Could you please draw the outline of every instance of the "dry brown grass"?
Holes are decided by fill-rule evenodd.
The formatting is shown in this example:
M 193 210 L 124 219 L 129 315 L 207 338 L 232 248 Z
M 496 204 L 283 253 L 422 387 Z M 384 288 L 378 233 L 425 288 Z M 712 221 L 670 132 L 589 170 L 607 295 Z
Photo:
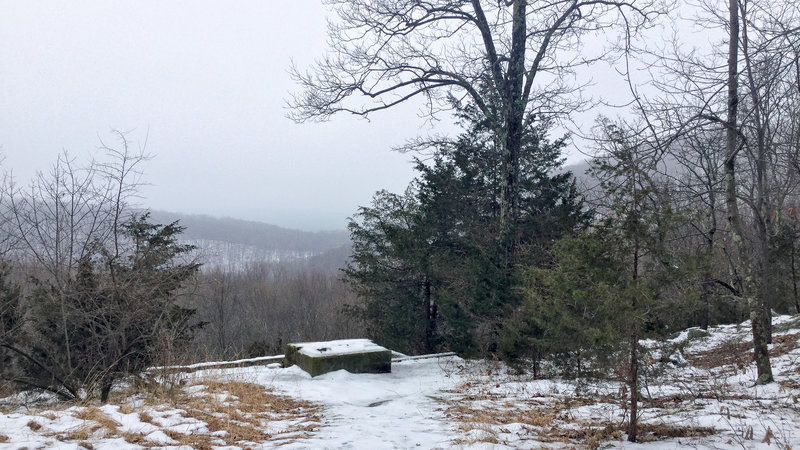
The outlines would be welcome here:
M 125 403 L 127 399 L 133 396 L 139 396 L 145 400 L 147 404 L 154 406 L 166 403 L 175 404 L 183 395 L 186 381 L 181 374 L 173 374 L 168 376 L 164 376 L 156 374 L 151 374 L 147 377 L 135 378 L 131 384 L 124 388 L 112 391 L 109 397 L 109 402 L 115 404 L 121 405 L 121 408 L 128 407 Z
M 453 441 L 453 445 L 473 445 L 477 443 L 494 444 L 501 443 L 498 435 L 504 431 L 506 426 L 513 424 L 521 424 L 540 441 L 552 441 L 546 436 L 546 432 L 559 417 L 561 410 L 532 400 L 525 402 L 508 402 L 503 395 L 491 391 L 487 384 L 477 379 L 467 381 L 457 388 L 446 392 L 457 395 L 455 399 L 444 401 L 444 415 L 447 419 L 456 423 L 457 430 L 463 435 L 469 435 L 465 438 L 459 438 Z
M 494 445 L 502 443 L 498 438 L 498 432 L 487 424 L 477 424 L 473 426 L 464 428 L 458 427 L 459 431 L 472 434 L 470 437 L 457 438 L 452 441 L 452 444 L 456 446 L 469 446 L 477 444 L 490 444 Z
M 506 396 L 490 390 L 487 385 L 496 387 L 498 383 L 472 380 L 449 392 L 456 397 L 451 400 L 443 400 L 445 417 L 456 423 L 456 427 L 463 437 L 453 441 L 454 445 L 473 445 L 477 443 L 494 444 L 503 443 L 503 434 L 511 434 L 509 424 L 522 424 L 515 438 L 545 444 L 559 443 L 568 448 L 579 448 L 598 449 L 603 442 L 620 439 L 627 425 L 618 422 L 594 421 L 574 418 L 570 410 L 584 405 L 599 404 L 613 404 L 620 400 L 606 395 L 599 395 L 594 398 L 574 398 L 570 396 L 538 394 L 534 397 L 509 401 Z M 681 437 L 704 437 L 715 433 L 714 428 L 640 423 L 639 428 L 639 441 L 644 442 Z M 693 398 L 676 396 L 659 400 L 666 402 L 692 401 Z
M 543 443 L 560 443 L 572 448 L 581 448 L 598 449 L 600 443 L 607 440 L 620 438 L 621 432 L 618 425 L 606 424 L 581 421 L 572 422 L 559 419 L 555 419 L 545 426 L 531 425 L 522 429 L 527 432 L 527 436 L 523 436 L 522 440 L 531 440 Z M 479 423 L 469 422 L 460 422 L 458 429 L 462 432 L 471 434 L 475 437 L 468 439 L 458 439 L 453 442 L 454 445 L 471 445 L 477 443 L 485 443 L 494 444 L 501 443 L 499 434 L 511 432 L 499 422 L 488 421 Z
M 557 442 L 565 444 L 570 444 L 594 450 L 599 448 L 601 442 L 613 439 L 616 440 L 621 437 L 621 432 L 618 425 L 614 424 L 607 424 L 583 422 L 575 422 L 572 427 L 563 426 L 554 426 L 544 431 L 542 442 Z
M 121 436 L 125 441 L 132 444 L 136 444 L 144 446 L 152 445 L 152 443 L 146 441 L 146 437 L 144 434 L 140 433 L 126 432 L 122 432 Z
M 716 433 L 715 429 L 711 427 L 691 426 L 679 426 L 664 424 L 650 424 L 644 423 L 639 426 L 639 431 L 640 435 L 639 442 L 648 442 L 671 438 L 704 437 L 712 435 Z
M 240 410 L 248 412 L 264 412 L 264 406 L 269 406 L 269 411 L 283 414 L 312 409 L 316 410 L 315 406 L 309 402 L 298 400 L 288 396 L 276 394 L 262 386 L 251 383 L 235 381 L 228 382 L 219 382 L 203 383 L 206 387 L 207 391 L 214 394 L 229 394 L 237 398 L 237 402 Z
M 57 438 L 63 441 L 85 441 L 100 431 L 102 431 L 103 436 L 119 436 L 118 428 L 120 424 L 114 420 L 101 410 L 94 406 L 86 406 L 73 412 L 74 417 L 83 421 L 81 425 L 65 433 L 56 434 Z
M 0 413 L 13 413 L 23 406 L 27 414 L 32 415 L 39 415 L 43 417 L 46 415 L 53 415 L 58 412 L 62 412 L 76 405 L 75 403 L 64 401 L 33 399 L 30 400 L 20 399 L 13 402 L 10 402 L 0 405 Z
M 94 406 L 88 406 L 78 410 L 74 413 L 74 417 L 86 421 L 91 421 L 96 423 L 102 427 L 107 429 L 111 434 L 117 433 L 120 424 L 114 420 L 101 410 Z
M 0 443 L 4 443 L 8 441 L 9 440 L 8 436 L 1 434 L 0 435 Z
M 526 405 L 521 403 L 512 408 L 507 405 L 488 405 L 483 403 L 481 407 L 472 407 L 469 401 L 454 401 L 449 403 L 444 416 L 458 423 L 457 430 L 472 437 L 454 440 L 453 445 L 472 445 L 478 443 L 494 444 L 502 443 L 500 433 L 510 433 L 506 427 L 511 424 L 524 424 L 528 435 L 524 439 L 537 441 L 543 443 L 559 443 L 578 448 L 599 449 L 602 442 L 620 439 L 627 425 L 579 420 L 573 420 L 559 407 L 547 407 L 543 405 Z M 693 426 L 654 425 L 644 423 L 639 425 L 639 442 L 647 442 L 680 437 L 703 437 L 716 433 L 713 428 Z
M 276 393 L 260 385 L 237 381 L 210 380 L 199 383 L 200 390 L 195 389 L 189 394 L 183 385 L 179 391 L 172 392 L 166 405 L 156 394 L 139 392 L 138 399 L 144 401 L 135 407 L 124 398 L 118 398 L 120 412 L 124 414 L 136 413 L 141 422 L 159 426 L 158 420 L 154 419 L 153 411 L 173 410 L 175 415 L 198 420 L 206 424 L 209 433 L 182 433 L 166 429 L 161 430 L 178 444 L 197 449 L 209 449 L 215 446 L 238 446 L 246 448 L 269 440 L 282 445 L 310 435 L 320 426 L 319 406 Z M 59 440 L 75 442 L 86 448 L 93 447 L 87 441 L 98 436 L 123 438 L 126 442 L 146 448 L 164 446 L 147 440 L 146 434 L 120 431 L 120 424 L 96 406 L 86 405 L 69 412 L 83 423 L 69 431 L 51 435 Z M 271 421 L 291 420 L 294 425 L 283 427 L 280 433 L 272 434 L 267 432 Z M 43 427 L 41 423 L 31 420 L 27 426 L 36 432 Z M 53 421 L 58 417 L 53 411 L 41 414 Z
M 90 437 L 93 433 L 102 428 L 99 424 L 95 424 L 91 425 L 87 424 L 82 424 L 76 428 L 66 433 L 57 436 L 60 440 L 69 441 L 84 441 Z
M 194 449 L 203 450 L 211 450 L 215 445 L 219 445 L 219 441 L 215 438 L 209 435 L 199 434 L 185 434 L 169 431 L 164 431 L 169 437 L 178 442 L 178 445 L 184 446 L 188 446 Z
M 206 412 L 199 413 L 195 410 L 194 417 L 205 422 L 211 432 L 226 432 L 221 438 L 229 445 L 234 445 L 244 443 L 258 443 L 269 439 L 273 436 L 263 430 L 261 421 L 256 418 L 249 417 L 245 417 L 235 414 L 235 411 L 227 411 L 226 417 L 219 417 L 207 414 Z
M 221 431 L 225 434 L 219 437 L 228 445 L 257 443 L 269 440 L 274 436 L 263 430 L 269 421 L 278 420 L 303 419 L 302 423 L 283 432 L 287 434 L 297 433 L 303 435 L 314 430 L 319 422 L 318 407 L 308 402 L 297 400 L 287 396 L 277 394 L 257 384 L 237 381 L 222 382 L 218 381 L 203 382 L 203 393 L 185 397 L 185 409 L 187 416 L 205 422 L 212 433 Z
M 553 409 L 548 410 L 535 408 L 523 409 L 513 405 L 494 405 L 488 408 L 484 406 L 475 407 L 470 401 L 450 401 L 445 413 L 445 418 L 456 420 L 461 424 L 463 430 L 467 430 L 475 424 L 491 424 L 500 426 L 518 423 L 536 427 L 545 427 L 551 425 L 559 412 Z
M 153 424 L 153 418 L 151 414 L 147 411 L 142 411 L 138 412 L 138 417 L 141 422 Z
M 280 439 L 287 435 L 291 435 L 293 439 L 304 437 L 319 427 L 319 407 L 313 404 L 275 393 L 257 384 L 238 381 L 209 380 L 193 385 L 203 387 L 200 391 L 195 390 L 190 394 L 184 389 L 170 393 L 169 402 L 187 418 L 193 418 L 206 424 L 210 434 L 181 433 L 169 430 L 162 431 L 179 444 L 202 450 L 220 445 L 239 446 L 248 446 L 271 440 Z M 275 436 L 265 431 L 270 421 L 295 419 L 297 424 L 282 431 L 281 436 Z M 130 443 L 150 447 L 155 445 L 144 440 L 144 435 L 128 434 L 122 437 Z M 162 406 L 161 399 L 154 394 L 145 399 L 145 405 L 149 408 Z M 156 423 L 148 410 L 138 411 L 139 419 L 146 423 Z
M 719 367 L 730 365 L 734 366 L 739 369 L 742 369 L 754 361 L 752 342 L 739 342 L 727 341 L 714 348 L 685 355 L 688 361 L 696 367 L 706 370 Z M 798 347 L 798 339 L 800 339 L 800 333 L 794 333 L 773 337 L 773 347 L 769 352 L 771 358 L 782 356 L 790 352 Z
M 690 393 L 674 394 L 665 396 L 651 397 L 645 397 L 641 399 L 643 407 L 660 409 L 671 408 L 676 408 L 683 404 L 689 403 L 701 399 L 728 400 L 751 400 L 752 396 L 745 394 L 733 393 L 725 390 L 707 388 L 709 389 L 699 390 L 694 393 Z
M 782 378 L 776 381 L 782 388 L 787 389 L 796 389 L 800 390 L 800 381 L 795 379 L 789 378 Z M 792 397 L 794 404 L 798 403 L 798 396 L 794 395 Z M 800 364 L 798 367 L 794 369 L 795 372 L 800 373 Z
M 740 369 L 742 369 L 753 361 L 752 344 L 747 342 L 737 342 L 727 341 L 714 348 L 686 355 L 687 360 L 695 367 L 707 370 L 728 365 L 733 365 Z
M 782 335 L 773 337 L 773 343 L 774 345 L 770 353 L 771 358 L 782 356 L 798 348 L 798 341 L 800 338 L 800 333 Z

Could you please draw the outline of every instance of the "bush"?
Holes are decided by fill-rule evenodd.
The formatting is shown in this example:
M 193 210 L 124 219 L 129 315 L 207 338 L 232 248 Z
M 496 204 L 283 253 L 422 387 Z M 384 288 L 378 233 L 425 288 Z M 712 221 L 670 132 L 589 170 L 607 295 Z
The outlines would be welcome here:
M 180 306 L 177 294 L 186 281 L 196 273 L 199 264 L 179 261 L 194 247 L 179 244 L 176 239 L 183 229 L 175 224 L 155 225 L 148 222 L 148 214 L 133 217 L 123 224 L 119 238 L 114 240 L 114 249 L 95 241 L 79 261 L 75 275 L 59 283 L 59 279 L 32 279 L 33 288 L 21 306 L 27 321 L 19 329 L 17 341 L 3 340 L 4 357 L 14 361 L 3 369 L 3 377 L 28 387 L 36 387 L 54 392 L 67 399 L 85 398 L 98 394 L 105 401 L 114 382 L 124 376 L 138 373 L 152 364 L 161 349 L 189 342 L 193 328 L 189 323 L 194 311 Z

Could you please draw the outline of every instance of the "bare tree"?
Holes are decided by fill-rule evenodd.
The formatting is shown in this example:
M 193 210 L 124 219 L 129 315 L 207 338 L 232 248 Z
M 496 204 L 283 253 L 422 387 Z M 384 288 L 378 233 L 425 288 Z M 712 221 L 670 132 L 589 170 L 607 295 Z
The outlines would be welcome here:
M 140 180 L 139 166 L 147 159 L 142 149 L 134 151 L 124 133 L 113 132 L 119 142 L 113 146 L 102 144 L 103 158 L 82 167 L 64 152 L 48 174 L 40 173 L 25 190 L 11 183 L 3 192 L 7 197 L 8 213 L 14 226 L 13 233 L 22 244 L 13 256 L 29 270 L 22 300 L 16 302 L 13 295 L 3 295 L 4 304 L 0 308 L 5 330 L 14 326 L 15 334 L 0 333 L 0 354 L 14 363 L 0 366 L 0 378 L 26 386 L 50 390 L 65 398 L 82 398 L 92 395 L 97 387 L 102 401 L 106 400 L 116 379 L 142 370 L 158 356 L 160 346 L 187 340 L 191 330 L 188 320 L 194 312 L 178 305 L 178 295 L 185 282 L 197 271 L 199 264 L 192 260 L 184 260 L 193 248 L 177 241 L 182 228 L 175 224 L 159 225 L 150 224 L 148 215 L 136 212 L 128 202 L 135 197 Z
M 583 46 L 587 37 L 598 36 L 617 26 L 626 38 L 652 23 L 652 19 L 660 12 L 656 7 L 657 0 L 513 0 L 492 2 L 476 0 L 328 0 L 338 17 L 329 23 L 331 53 L 316 63 L 308 74 L 293 69 L 293 74 L 304 90 L 289 102 L 291 117 L 298 121 L 327 119 L 334 114 L 344 112 L 363 116 L 392 107 L 416 97 L 423 97 L 426 103 L 425 114 L 434 115 L 443 109 L 466 102 L 477 107 L 489 125 L 503 158 L 499 242 L 506 253 L 513 253 L 513 228 L 517 210 L 517 182 L 523 130 L 536 120 L 554 116 L 567 116 L 582 104 L 576 88 L 568 83 L 577 67 L 587 65 L 607 55 L 602 51 L 591 57 Z
M 61 320 L 58 326 L 65 342 L 67 373 L 73 369 L 70 341 L 73 325 L 68 323 L 67 290 L 78 272 L 80 262 L 85 260 L 95 246 L 111 241 L 117 243 L 122 232 L 120 217 L 129 200 L 138 187 L 138 174 L 134 169 L 148 158 L 143 151 L 133 152 L 124 133 L 113 130 L 114 136 L 119 139 L 120 147 L 113 148 L 103 144 L 101 149 L 109 158 L 100 162 L 93 161 L 85 167 L 77 166 L 74 158 L 64 151 L 47 173 L 39 172 L 27 188 L 19 187 L 11 179 L 3 190 L 8 206 L 6 212 L 12 225 L 11 234 L 20 244 L 20 259 L 29 262 L 46 274 L 46 279 L 53 288 L 51 293 L 60 311 Z
M 197 308 L 199 319 L 208 323 L 198 334 L 197 345 L 212 358 L 246 356 L 250 357 L 282 353 L 287 342 L 349 338 L 363 336 L 364 330 L 359 321 L 344 313 L 344 308 L 355 303 L 355 295 L 341 279 L 337 272 L 319 271 L 306 266 L 283 262 L 261 262 L 247 265 L 236 270 L 213 269 L 201 272 L 199 278 L 200 289 L 192 295 L 187 304 Z
M 800 7 L 794 2 L 764 2 L 756 0 L 729 0 L 728 17 L 727 107 L 724 125 L 726 132 L 725 186 L 728 217 L 743 272 L 741 287 L 749 307 L 753 333 L 754 352 L 759 384 L 773 381 L 767 346 L 770 334 L 769 308 L 772 289 L 771 244 L 776 218 L 786 195 L 797 188 L 797 176 L 788 167 L 786 157 L 794 159 L 792 144 L 781 142 L 779 129 L 787 122 L 785 103 L 796 105 L 798 97 L 791 77 L 797 56 L 786 50 L 796 49 L 800 38 L 800 27 L 795 26 L 800 18 Z M 744 163 L 749 176 L 741 177 L 736 162 Z M 748 218 L 755 231 L 747 234 L 745 227 Z M 740 203 L 746 205 L 748 215 L 742 213 Z
M 39 172 L 27 187 L 18 186 L 11 179 L 3 190 L 8 206 L 6 212 L 13 227 L 12 234 L 22 243 L 21 248 L 24 254 L 46 270 L 57 285 L 75 274 L 78 263 L 89 250 L 92 242 L 112 242 L 116 248 L 122 228 L 120 224 L 123 213 L 137 194 L 140 184 L 139 166 L 148 159 L 143 148 L 131 149 L 125 133 L 115 130 L 111 133 L 118 141 L 117 146 L 109 146 L 101 141 L 102 158 L 91 162 L 85 166 L 76 165 L 76 160 L 66 152 L 62 153 L 47 173 Z
M 772 279 L 772 242 L 787 199 L 795 197 L 798 187 L 797 171 L 792 167 L 797 155 L 795 127 L 798 101 L 797 74 L 800 37 L 800 5 L 793 1 L 731 0 L 725 2 L 727 15 L 720 13 L 720 2 L 701 0 L 695 5 L 698 9 L 697 21 L 703 29 L 720 31 L 720 42 L 708 52 L 682 50 L 678 38 L 672 50 L 652 52 L 652 66 L 662 69 L 654 79 L 661 90 L 660 101 L 639 103 L 653 130 L 661 126 L 661 143 L 669 143 L 713 128 L 724 133 L 724 198 L 731 243 L 730 248 L 736 271 L 729 288 L 747 303 L 753 327 L 754 349 L 759 384 L 772 381 L 767 344 L 770 333 L 769 309 L 774 290 Z
M 16 247 L 17 241 L 13 232 L 14 227 L 10 207 L 9 196 L 10 190 L 9 186 L 12 181 L 11 177 L 7 172 L 3 171 L 0 175 L 0 258 L 2 258 L 14 248 Z M 4 169 L 2 165 L 4 161 L 4 157 L 0 153 L 0 169 Z

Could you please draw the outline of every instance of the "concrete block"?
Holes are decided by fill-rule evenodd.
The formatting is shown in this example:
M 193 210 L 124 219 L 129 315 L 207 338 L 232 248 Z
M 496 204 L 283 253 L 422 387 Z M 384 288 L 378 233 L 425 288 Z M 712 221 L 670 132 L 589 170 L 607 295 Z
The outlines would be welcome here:
M 297 365 L 312 376 L 316 376 L 329 372 L 343 369 L 353 373 L 386 373 L 391 372 L 391 351 L 374 343 L 367 339 L 349 339 L 343 340 L 288 344 L 285 355 L 284 366 Z

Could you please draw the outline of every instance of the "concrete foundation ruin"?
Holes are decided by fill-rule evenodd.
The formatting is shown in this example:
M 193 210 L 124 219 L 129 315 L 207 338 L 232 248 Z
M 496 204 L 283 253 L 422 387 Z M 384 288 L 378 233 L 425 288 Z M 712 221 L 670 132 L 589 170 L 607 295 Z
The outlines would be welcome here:
M 367 339 L 349 339 L 343 340 L 288 344 L 285 355 L 284 366 L 287 367 L 295 364 L 307 372 L 313 377 L 329 372 L 343 369 L 353 373 L 386 373 L 391 372 L 391 365 L 392 351 L 378 345 Z

